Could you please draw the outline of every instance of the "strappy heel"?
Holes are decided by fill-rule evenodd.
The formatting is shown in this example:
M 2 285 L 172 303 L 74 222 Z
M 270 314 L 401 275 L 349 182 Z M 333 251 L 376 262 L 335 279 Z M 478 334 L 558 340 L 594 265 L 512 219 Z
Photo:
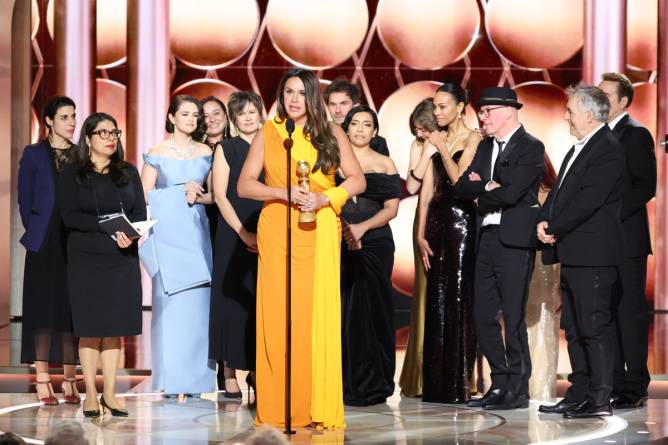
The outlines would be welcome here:
M 39 400 L 43 405 L 48 406 L 55 406 L 59 404 L 58 400 L 55 396 L 52 385 L 50 380 L 42 381 L 37 380 L 31 385 L 35 385 L 36 393 L 38 385 L 45 385 L 48 391 L 49 395 L 46 397 L 39 397 L 39 393 L 37 396 Z
M 61 386 L 66 405 L 67 404 L 77 405 L 81 403 L 81 399 L 77 389 L 76 382 L 76 378 L 65 378 L 64 376 Z M 65 395 L 65 387 L 66 383 L 70 385 L 71 395 Z

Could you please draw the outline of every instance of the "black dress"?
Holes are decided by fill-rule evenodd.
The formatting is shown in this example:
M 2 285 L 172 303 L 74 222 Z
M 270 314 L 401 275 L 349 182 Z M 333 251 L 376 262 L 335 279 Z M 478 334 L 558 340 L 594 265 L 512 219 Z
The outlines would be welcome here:
M 343 383 L 344 403 L 348 405 L 361 406 L 383 403 L 394 392 L 395 350 L 394 312 L 391 279 L 395 247 L 390 225 L 367 231 L 362 240 L 362 250 L 349 251 L 345 242 L 343 243 L 341 259 L 342 337 L 343 365 Z M 342 211 L 341 217 L 349 223 L 354 224 L 367 220 L 383 209 L 384 200 L 400 198 L 401 188 L 399 174 L 366 173 L 366 191 L 353 200 L 348 200 Z
M 93 174 L 81 183 L 77 183 L 75 166 L 68 166 L 61 174 L 57 195 L 64 223 L 70 230 L 67 246 L 68 264 L 67 277 L 75 336 L 80 337 L 111 337 L 140 335 L 142 331 L 142 292 L 139 262 L 136 242 L 124 250 L 108 235 L 99 229 L 98 216 L 124 211 L 130 221 L 141 221 L 146 219 L 146 207 L 140 177 L 135 167 L 128 166 L 126 170 L 130 177 L 127 184 L 116 186 L 108 174 Z
M 454 187 L 448 176 L 439 153 L 432 155 L 435 190 L 427 212 L 425 236 L 434 254 L 430 259 L 431 268 L 427 273 L 427 283 L 423 357 L 423 400 L 429 402 L 454 403 L 470 400 L 470 385 L 476 353 L 476 343 L 472 313 L 475 255 L 474 247 L 476 220 L 475 208 L 473 202 L 465 202 L 455 198 Z M 458 151 L 452 158 L 458 162 L 462 152 Z
M 52 363 L 77 364 L 77 340 L 73 335 L 71 311 L 67 293 L 65 245 L 67 232 L 62 222 L 60 209 L 54 204 L 44 242 L 39 252 L 26 251 L 23 288 L 23 310 L 21 348 L 21 363 L 32 363 L 39 360 Z M 48 152 L 55 182 L 57 180 L 61 170 L 69 161 L 73 149 L 55 149 L 49 146 Z
M 210 321 L 209 357 L 220 362 L 226 361 L 228 366 L 234 369 L 255 370 L 255 318 L 258 254 L 247 251 L 244 243 L 218 212 L 218 224 L 215 243 Z M 259 216 L 263 202 L 240 198 L 237 193 L 237 185 L 240 173 L 248 153 L 249 143 L 239 136 L 222 141 L 222 151 L 229 166 L 229 176 L 226 195 L 245 229 L 249 232 L 256 233 Z

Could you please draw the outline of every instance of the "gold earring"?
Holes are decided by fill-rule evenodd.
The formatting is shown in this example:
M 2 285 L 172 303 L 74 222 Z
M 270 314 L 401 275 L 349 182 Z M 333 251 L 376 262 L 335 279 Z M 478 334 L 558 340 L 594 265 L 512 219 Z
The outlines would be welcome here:
M 460 110 L 457 115 L 458 120 L 459 119 L 462 119 L 462 113 Z

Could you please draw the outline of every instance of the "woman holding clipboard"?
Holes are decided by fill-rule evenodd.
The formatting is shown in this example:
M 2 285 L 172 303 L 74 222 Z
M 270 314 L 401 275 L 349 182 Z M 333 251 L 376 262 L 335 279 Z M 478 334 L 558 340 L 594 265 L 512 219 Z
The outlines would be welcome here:
M 121 133 L 114 118 L 106 113 L 94 113 L 85 120 L 73 163 L 64 169 L 59 180 L 57 195 L 64 223 L 70 230 L 67 245 L 68 270 L 67 278 L 75 336 L 80 337 L 79 354 L 86 387 L 86 397 L 83 408 L 85 417 L 95 417 L 100 415 L 95 382 L 98 360 L 101 361 L 104 379 L 104 389 L 100 404 L 114 416 L 128 416 L 115 396 L 116 375 L 120 356 L 121 337 L 139 335 L 142 330 L 142 294 L 137 244 L 122 232 L 116 232 L 115 240 L 100 227 L 99 221 L 112 214 L 124 213 L 131 222 L 146 220 L 146 207 L 140 178 L 136 168 L 124 161 L 123 150 L 120 138 Z

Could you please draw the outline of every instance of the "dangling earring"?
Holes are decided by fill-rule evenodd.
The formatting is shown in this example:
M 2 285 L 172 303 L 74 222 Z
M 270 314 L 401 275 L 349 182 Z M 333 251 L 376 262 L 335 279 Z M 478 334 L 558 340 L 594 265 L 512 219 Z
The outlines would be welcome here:
M 459 119 L 462 119 L 462 113 L 460 110 L 457 115 L 458 120 Z

